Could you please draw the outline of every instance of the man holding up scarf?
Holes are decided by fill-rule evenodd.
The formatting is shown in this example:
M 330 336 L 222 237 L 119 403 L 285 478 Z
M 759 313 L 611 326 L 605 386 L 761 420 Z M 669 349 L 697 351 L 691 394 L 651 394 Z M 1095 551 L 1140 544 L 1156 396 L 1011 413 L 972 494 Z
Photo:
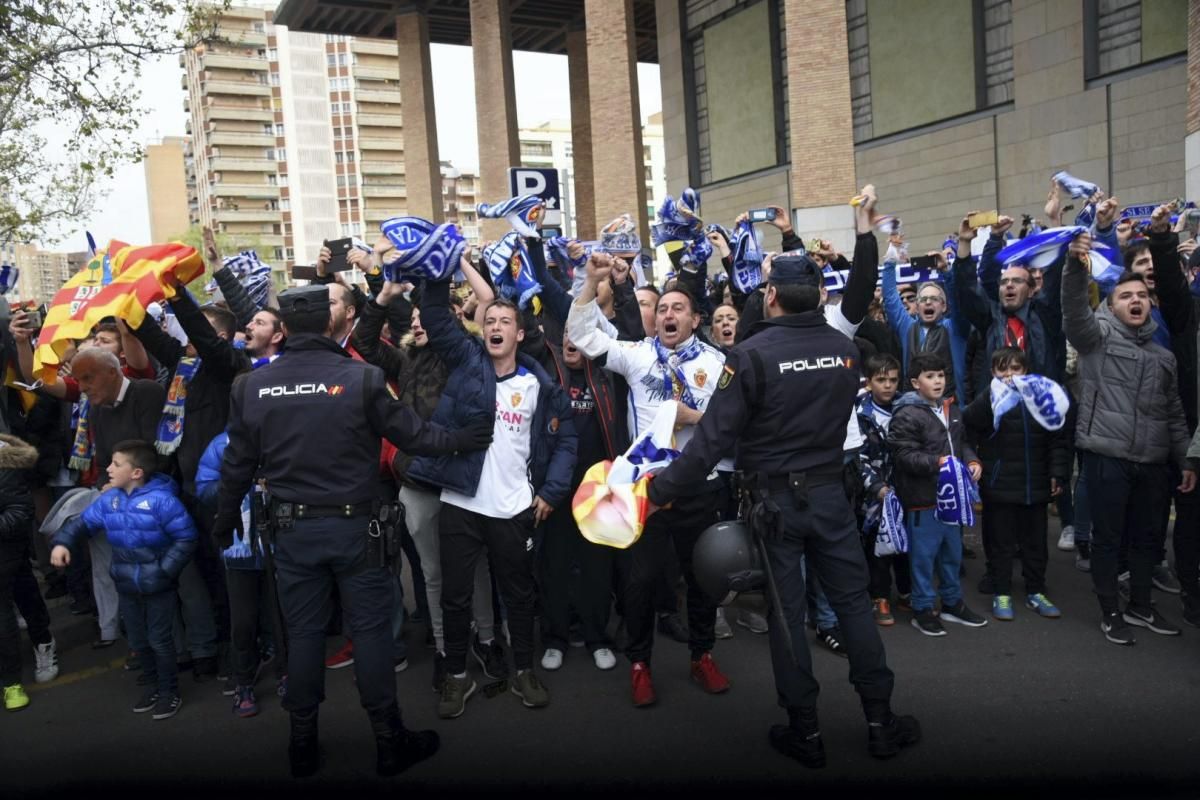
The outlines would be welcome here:
M 612 256 L 595 253 L 588 261 L 586 282 L 567 317 L 567 337 L 588 357 L 625 378 L 632 394 L 627 417 L 630 435 L 636 437 L 650 425 L 660 406 L 671 401 L 677 405 L 676 448 L 683 449 L 703 414 L 721 376 L 725 357 L 715 348 L 700 341 L 694 333 L 701 320 L 695 297 L 678 287 L 664 293 L 657 302 L 656 337 L 637 342 L 619 342 L 597 327 L 600 312 L 595 300 L 597 287 L 612 272 Z M 632 663 L 632 698 L 635 706 L 650 706 L 656 699 L 651 678 L 650 661 L 654 635 L 654 594 L 659 574 L 669 559 L 669 548 L 674 545 L 688 588 L 687 606 L 692 678 L 708 693 L 726 692 L 731 684 L 711 658 L 717 604 L 700 589 L 692 570 L 692 550 L 700 534 L 717 520 L 717 501 L 721 496 L 717 473 L 712 470 L 705 479 L 695 483 L 691 493 L 676 500 L 671 509 L 652 515 L 640 540 L 625 551 L 624 610 L 629 639 L 627 653 Z

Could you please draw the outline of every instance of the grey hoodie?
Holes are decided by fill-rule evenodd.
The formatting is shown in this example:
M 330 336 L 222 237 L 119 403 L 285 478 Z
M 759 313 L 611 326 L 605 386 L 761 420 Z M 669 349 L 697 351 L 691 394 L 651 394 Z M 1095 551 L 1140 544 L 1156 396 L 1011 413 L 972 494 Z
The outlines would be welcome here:
M 1157 326 L 1151 318 L 1134 330 L 1120 321 L 1105 302 L 1093 313 L 1087 299 L 1088 275 L 1086 268 L 1071 258 L 1063 275 L 1062 286 L 1063 325 L 1069 342 L 1079 352 L 1079 385 L 1076 446 L 1082 450 L 1139 463 L 1158 464 L 1172 462 L 1182 467 L 1190 439 L 1178 388 L 1176 359 L 1170 351 L 1151 341 Z

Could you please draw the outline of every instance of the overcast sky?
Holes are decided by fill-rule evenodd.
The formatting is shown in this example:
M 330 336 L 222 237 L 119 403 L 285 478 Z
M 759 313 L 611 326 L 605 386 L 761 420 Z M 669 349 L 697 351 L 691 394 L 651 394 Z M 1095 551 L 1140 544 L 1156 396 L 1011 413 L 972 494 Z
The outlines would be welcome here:
M 475 118 L 473 70 L 470 47 L 431 45 L 431 49 L 440 157 L 464 168 L 473 169 L 478 167 L 477 127 Z M 149 224 L 143 164 L 122 167 L 105 187 L 110 190 L 91 215 L 61 229 L 66 238 L 54 245 L 55 250 L 68 251 L 85 249 L 84 231 L 90 230 L 101 244 L 115 238 L 131 243 L 149 243 Z M 517 51 L 514 56 L 518 121 L 521 126 L 532 126 L 553 118 L 570 119 L 570 109 L 566 57 Z M 146 65 L 142 82 L 145 120 L 137 135 L 146 144 L 165 136 L 185 134 L 184 96 L 177 56 Z M 657 65 L 638 64 L 640 104 L 643 119 L 662 109 Z

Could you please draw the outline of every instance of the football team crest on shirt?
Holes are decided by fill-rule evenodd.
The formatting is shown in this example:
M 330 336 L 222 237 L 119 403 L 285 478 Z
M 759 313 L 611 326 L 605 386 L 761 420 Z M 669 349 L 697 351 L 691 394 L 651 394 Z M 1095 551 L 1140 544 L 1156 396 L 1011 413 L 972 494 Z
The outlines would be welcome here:
M 512 394 L 510 398 L 512 408 L 515 408 L 519 406 L 523 397 L 522 393 L 517 392 Z
M 694 379 L 697 387 L 702 388 L 704 387 L 707 381 L 707 372 L 703 369 L 698 369 L 694 374 Z

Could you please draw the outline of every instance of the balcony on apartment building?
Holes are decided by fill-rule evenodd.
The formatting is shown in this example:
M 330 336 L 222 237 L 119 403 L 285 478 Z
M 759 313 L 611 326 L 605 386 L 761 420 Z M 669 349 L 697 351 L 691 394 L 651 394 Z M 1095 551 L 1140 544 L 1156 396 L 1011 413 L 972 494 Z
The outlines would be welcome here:
M 220 197 L 273 198 L 279 198 L 281 189 L 276 185 L 236 182 L 218 181 L 213 184 L 213 192 Z
M 267 59 L 256 55 L 229 53 L 206 52 L 199 57 L 203 69 L 231 69 L 261 71 L 266 72 L 269 68 L 269 63 Z
M 210 170 L 216 172 L 264 172 L 275 173 L 278 162 L 265 158 L 255 159 L 220 157 L 213 157 L 209 163 Z
M 365 197 L 387 197 L 391 198 L 402 197 L 406 197 L 406 185 L 403 183 L 363 183 L 360 188 L 361 194 Z
M 368 102 L 397 104 L 401 104 L 401 95 L 398 87 L 390 86 L 386 87 L 382 86 L 373 87 L 369 85 L 364 89 L 361 85 L 356 87 L 354 95 L 359 102 Z
M 382 113 L 363 113 L 360 111 L 355 118 L 356 121 L 360 127 L 402 127 L 402 116 L 399 111 L 390 114 Z
M 399 76 L 399 63 L 385 66 L 379 65 L 372 65 L 354 64 L 351 68 L 351 74 L 356 78 L 368 80 L 398 80 Z
M 267 42 L 267 37 L 265 33 L 246 28 L 237 28 L 220 24 L 217 30 L 215 38 L 238 45 L 257 46 L 265 46 Z M 261 20 L 261 10 L 258 16 Z M 223 12 L 226 17 L 229 12 Z
M 248 200 L 237 205 L 237 208 L 226 207 L 215 210 L 214 215 L 218 223 L 265 222 L 281 222 L 283 213 L 277 208 L 264 208 L 262 203 Z
M 271 86 L 266 83 L 255 80 L 238 80 L 230 77 L 214 78 L 208 77 L 209 73 L 201 73 L 201 80 L 200 84 L 201 92 L 209 96 L 221 94 L 238 95 L 271 96 Z
M 403 175 L 405 171 L 404 162 L 376 161 L 362 160 L 359 164 L 359 170 L 363 175 L 380 174 L 394 175 L 396 174 Z
M 391 56 L 398 56 L 398 45 L 396 41 L 392 40 L 366 39 L 356 38 L 351 40 L 350 45 L 351 52 L 359 54 L 363 54 Z
M 273 112 L 269 109 L 257 107 L 251 107 L 217 104 L 211 102 L 201 111 L 207 119 L 214 120 L 220 119 L 267 122 L 271 122 L 274 118 Z
M 261 132 L 237 131 L 222 130 L 210 132 L 207 138 L 208 144 L 213 145 L 274 147 L 276 139 L 274 135 Z
M 368 138 L 359 138 L 358 145 L 361 150 L 403 151 L 403 139 L 399 134 L 385 138 L 376 137 Z

